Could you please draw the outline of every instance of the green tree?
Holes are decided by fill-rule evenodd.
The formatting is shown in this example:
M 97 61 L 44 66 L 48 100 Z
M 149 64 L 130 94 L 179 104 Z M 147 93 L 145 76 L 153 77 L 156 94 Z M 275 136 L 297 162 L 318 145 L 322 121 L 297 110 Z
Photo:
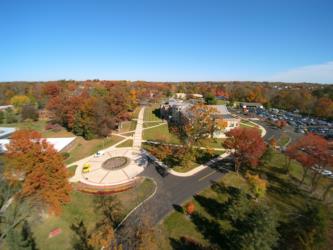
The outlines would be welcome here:
M 279 246 L 283 249 L 307 250 L 318 249 L 325 249 L 327 243 L 329 228 L 330 218 L 330 214 L 329 209 L 319 202 L 315 201 L 309 201 L 301 208 L 297 212 L 291 215 L 288 222 L 280 225 L 279 230 L 281 234 L 280 242 Z
M 11 123 L 16 123 L 18 121 L 16 116 L 14 112 L 11 108 L 7 108 L 9 109 L 6 109 L 6 123 L 10 124 Z
M 244 220 L 238 221 L 233 225 L 238 229 L 233 233 L 232 240 L 232 249 L 257 250 L 257 249 L 264 250 L 269 250 L 277 246 L 277 242 L 279 238 L 279 234 L 277 230 L 278 223 L 277 219 L 277 215 L 274 209 L 266 205 L 260 204 L 252 209 L 250 213 L 246 217 Z

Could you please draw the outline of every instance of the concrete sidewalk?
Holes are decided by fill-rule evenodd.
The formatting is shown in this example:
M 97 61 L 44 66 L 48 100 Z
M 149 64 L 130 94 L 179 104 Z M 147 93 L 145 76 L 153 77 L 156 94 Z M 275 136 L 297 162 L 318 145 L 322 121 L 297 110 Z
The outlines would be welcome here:
M 137 123 L 137 124 L 134 135 L 133 136 L 133 147 L 138 149 L 141 148 L 142 140 L 143 121 L 145 107 L 142 107 L 140 111 L 138 116 Z

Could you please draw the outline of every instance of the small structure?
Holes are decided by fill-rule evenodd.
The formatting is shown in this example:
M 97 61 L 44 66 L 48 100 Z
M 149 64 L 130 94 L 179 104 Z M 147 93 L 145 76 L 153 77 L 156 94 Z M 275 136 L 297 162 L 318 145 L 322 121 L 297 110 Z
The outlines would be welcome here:
M 181 99 L 185 100 L 187 96 L 185 93 L 175 93 L 174 97 L 177 99 Z
M 59 152 L 66 148 L 69 145 L 75 140 L 75 137 L 70 137 L 66 138 L 45 138 L 47 142 L 53 145 L 54 149 Z M 7 149 L 6 150 L 6 145 L 10 143 L 10 139 L 0 139 L 0 153 L 4 153 Z
M 0 139 L 7 138 L 13 133 L 16 131 L 16 128 L 8 127 L 0 127 Z
M 262 104 L 260 103 L 245 102 L 241 102 L 240 105 L 241 108 L 244 109 L 262 109 L 264 108 Z
M 12 105 L 4 105 L 0 106 L 0 111 L 3 111 L 7 109 L 12 109 L 15 107 Z

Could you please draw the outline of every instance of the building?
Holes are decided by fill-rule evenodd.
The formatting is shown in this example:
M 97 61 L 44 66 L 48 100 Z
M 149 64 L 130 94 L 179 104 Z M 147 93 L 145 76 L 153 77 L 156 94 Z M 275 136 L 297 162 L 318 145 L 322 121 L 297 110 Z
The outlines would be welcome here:
M 224 137 L 224 133 L 229 131 L 235 128 L 240 126 L 240 118 L 239 118 L 235 116 L 230 113 L 225 105 L 207 105 L 212 108 L 213 108 L 218 111 L 214 114 L 213 113 L 214 118 L 216 121 L 220 120 L 224 122 L 225 122 L 225 126 L 224 130 L 218 130 L 214 132 L 214 138 L 220 138 Z
M 0 127 L 0 139 L 7 138 L 13 133 L 17 130 L 15 128 L 7 127 Z
M 4 106 L 0 106 L 0 111 L 3 111 L 9 108 L 9 109 L 13 109 L 15 107 L 12 105 L 2 105 Z
M 66 138 L 43 138 L 49 143 L 52 145 L 53 145 L 54 149 L 59 152 L 67 148 L 74 141 L 76 137 L 70 137 Z M 0 139 L 0 153 L 4 153 L 7 149 L 6 150 L 6 145 L 9 144 L 10 140 L 11 139 Z
M 260 103 L 243 102 L 242 102 L 241 101 L 240 106 L 243 109 L 255 109 L 259 108 L 262 109 L 264 108 L 262 104 Z
M 176 123 L 181 124 L 184 120 L 188 119 L 191 114 L 189 111 L 191 107 L 197 103 L 195 100 L 184 101 L 171 98 L 160 106 L 160 112 L 162 119 L 167 120 L 172 123 Z M 225 124 L 225 128 L 220 130 L 215 130 L 213 137 L 218 138 L 226 137 L 224 133 L 230 130 L 239 126 L 240 124 L 240 119 L 234 116 L 230 113 L 225 105 L 208 105 L 215 109 L 216 113 L 212 114 L 213 118 L 217 122 L 222 120 Z

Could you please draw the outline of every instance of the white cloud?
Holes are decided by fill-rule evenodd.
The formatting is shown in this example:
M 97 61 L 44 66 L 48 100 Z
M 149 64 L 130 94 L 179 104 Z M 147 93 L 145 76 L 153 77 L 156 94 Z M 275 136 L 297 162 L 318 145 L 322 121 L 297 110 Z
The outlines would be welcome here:
M 324 83 L 333 83 L 333 61 L 332 61 L 322 64 L 306 66 L 297 68 L 291 69 L 287 71 L 276 74 L 269 78 L 270 81 L 296 82 L 301 82 Z

